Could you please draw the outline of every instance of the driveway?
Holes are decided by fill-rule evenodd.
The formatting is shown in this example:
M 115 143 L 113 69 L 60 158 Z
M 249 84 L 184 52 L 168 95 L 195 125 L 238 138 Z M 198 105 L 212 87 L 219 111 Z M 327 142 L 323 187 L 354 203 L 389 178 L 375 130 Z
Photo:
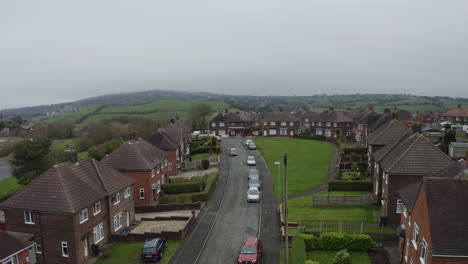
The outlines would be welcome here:
M 242 243 L 246 237 L 259 235 L 264 244 L 264 255 L 261 263 L 275 264 L 279 262 L 280 241 L 279 232 L 279 218 L 277 212 L 277 205 L 274 199 L 272 181 L 265 163 L 257 151 L 250 151 L 242 144 L 244 140 L 240 139 L 222 139 L 222 158 L 219 172 L 220 179 L 210 200 L 200 214 L 194 227 L 171 262 L 172 263 L 235 263 Z M 257 166 L 262 178 L 262 203 L 251 204 L 246 202 L 247 180 L 247 175 L 249 168 L 246 164 L 247 155 L 254 155 L 257 160 Z M 227 149 L 235 146 L 238 150 L 238 156 L 229 158 Z
M 2 180 L 8 178 L 12 176 L 12 171 L 10 163 L 7 159 L 1 158 L 0 161 L 0 180 Z

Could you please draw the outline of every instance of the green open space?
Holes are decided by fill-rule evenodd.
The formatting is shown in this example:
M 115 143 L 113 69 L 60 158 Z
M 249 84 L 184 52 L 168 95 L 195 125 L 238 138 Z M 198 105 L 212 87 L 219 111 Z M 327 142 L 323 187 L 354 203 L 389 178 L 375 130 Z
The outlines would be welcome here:
M 225 108 L 229 108 L 230 106 L 222 101 L 214 100 L 158 100 L 147 104 L 128 106 L 114 106 L 106 107 L 100 110 L 99 113 L 120 113 L 125 112 L 132 113 L 141 112 L 143 113 L 151 111 L 173 111 L 177 110 L 182 111 L 190 111 L 193 106 L 200 104 L 207 104 L 211 106 L 215 110 L 221 110 Z
M 57 139 L 52 141 L 51 149 L 54 150 L 65 150 L 67 144 L 68 145 L 73 144 L 74 140 L 72 139 Z
M 0 181 L 0 201 L 4 200 L 23 188 L 23 186 L 17 183 L 17 181 L 16 177 L 10 177 L 6 179 Z
M 196 154 L 192 156 L 191 155 L 192 160 L 200 160 L 207 159 L 219 156 L 219 154 L 201 153 L 200 154 Z
M 132 264 L 141 263 L 140 256 L 141 250 L 144 244 L 144 241 L 134 241 L 130 242 L 124 241 L 113 243 L 111 250 L 110 248 L 108 252 L 103 253 L 101 257 L 97 260 L 96 264 L 113 264 L 117 263 L 128 264 Z M 173 257 L 181 243 L 181 241 L 177 241 L 169 240 L 168 245 L 163 254 L 163 259 L 157 263 L 166 264 L 170 262 L 171 258 Z
M 365 195 L 369 194 L 368 192 L 354 191 L 333 191 L 329 192 L 325 192 L 315 193 L 314 196 L 352 196 L 361 195 Z
M 286 151 L 288 155 L 288 194 L 291 196 L 305 192 L 319 186 L 325 182 L 328 175 L 329 167 L 333 154 L 334 150 L 333 146 L 327 142 L 303 139 L 285 138 L 257 138 L 253 140 L 261 153 L 264 152 L 263 156 L 266 162 L 272 176 L 276 194 L 280 193 L 280 197 L 284 198 L 284 183 L 284 169 L 283 158 Z M 278 188 L 278 165 L 273 164 L 276 162 L 281 162 L 280 169 L 280 188 Z
M 49 121 L 54 122 L 66 122 L 75 123 L 86 115 L 90 114 L 96 111 L 99 108 L 96 106 L 90 106 L 92 107 L 87 107 L 83 108 L 76 112 L 72 112 L 65 114 L 61 116 L 54 117 L 50 119 L 49 120 Z
M 316 251 L 306 252 L 307 259 L 319 262 L 320 264 L 324 263 L 325 264 L 333 263 L 332 261 L 334 256 L 336 255 L 337 251 L 333 251 L 315 250 Z M 361 264 L 370 264 L 371 262 L 367 252 L 363 252 L 349 251 L 352 261 L 352 263 Z

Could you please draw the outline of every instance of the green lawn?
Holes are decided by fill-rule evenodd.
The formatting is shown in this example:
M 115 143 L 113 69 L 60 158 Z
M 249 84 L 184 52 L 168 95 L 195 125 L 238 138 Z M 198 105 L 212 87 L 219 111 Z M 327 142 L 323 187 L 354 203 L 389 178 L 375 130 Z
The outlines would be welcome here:
M 68 122 L 75 123 L 81 118 L 86 115 L 91 113 L 97 110 L 98 107 L 96 106 L 92 106 L 90 107 L 86 107 L 77 112 L 72 112 L 65 114 L 66 115 L 56 117 L 49 119 L 49 121 L 54 122 Z
M 278 165 L 275 165 L 274 162 L 281 162 L 281 181 L 280 186 L 284 186 L 284 175 L 283 156 L 286 151 L 288 154 L 288 180 L 289 196 L 303 193 L 316 187 L 324 183 L 327 177 L 330 163 L 333 155 L 334 149 L 330 144 L 322 141 L 288 138 L 256 138 L 254 140 L 261 153 L 264 147 L 265 152 L 263 156 L 266 161 L 274 181 L 275 187 L 275 191 L 277 194 L 278 174 Z M 281 187 L 280 196 L 284 197 L 283 187 Z M 265 141 L 265 146 L 262 145 Z
M 190 111 L 193 106 L 200 104 L 207 104 L 211 106 L 215 111 L 230 107 L 229 105 L 221 101 L 213 100 L 157 100 L 147 104 L 128 106 L 114 106 L 106 107 L 99 111 L 101 113 L 114 113 L 131 112 L 133 113 L 138 112 L 161 111 L 173 111 L 177 110 L 186 111 Z
M 65 150 L 65 148 L 67 144 L 73 144 L 73 139 L 58 139 L 53 141 L 51 146 L 52 150 Z
M 317 251 L 306 252 L 307 254 L 307 259 L 313 260 L 318 262 L 321 264 L 327 264 L 332 263 L 333 258 L 337 252 L 338 251 L 327 251 L 315 250 Z M 350 254 L 352 259 L 352 263 L 355 264 L 371 264 L 370 259 L 368 256 L 367 252 L 363 252 L 349 251 Z
M 314 194 L 314 196 L 345 196 L 362 195 L 366 195 L 370 193 L 368 192 L 350 191 L 334 191 L 330 192 L 322 192 Z
M 0 181 L 0 201 L 4 198 L 13 194 L 23 188 L 23 186 L 17 183 L 16 179 L 15 177 L 11 177 Z
M 199 160 L 206 159 L 219 156 L 219 154 L 215 154 L 203 153 L 199 153 L 201 154 L 196 154 L 192 156 L 191 155 L 193 161 L 194 160 Z
M 140 258 L 140 253 L 144 243 L 143 241 L 134 241 L 132 242 L 118 242 L 113 245 L 109 253 L 102 256 L 97 260 L 96 264 L 109 264 L 120 263 L 124 264 L 141 263 Z M 167 264 L 174 255 L 181 243 L 181 241 L 174 241 L 170 240 L 172 241 L 168 241 L 168 246 L 164 252 L 162 261 L 156 263 L 163 264 Z

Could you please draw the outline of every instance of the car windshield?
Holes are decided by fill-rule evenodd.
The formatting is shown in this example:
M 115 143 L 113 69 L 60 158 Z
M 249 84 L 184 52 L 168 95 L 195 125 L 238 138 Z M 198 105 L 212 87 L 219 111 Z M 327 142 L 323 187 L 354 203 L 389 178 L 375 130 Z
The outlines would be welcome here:
M 237 150 L 234 148 L 229 149 L 233 152 Z
M 256 254 L 256 247 L 254 246 L 244 246 L 241 248 L 241 252 L 239 253 L 244 254 Z
M 250 195 L 258 195 L 259 193 L 258 189 L 249 189 L 247 193 Z
M 256 159 L 252 156 L 250 156 L 249 155 L 248 160 L 253 161 Z
M 156 248 L 157 247 L 148 247 L 143 249 L 143 254 L 151 254 L 157 251 Z
M 249 183 L 254 183 L 252 184 L 259 183 L 259 179 L 257 178 L 251 178 L 249 181 Z

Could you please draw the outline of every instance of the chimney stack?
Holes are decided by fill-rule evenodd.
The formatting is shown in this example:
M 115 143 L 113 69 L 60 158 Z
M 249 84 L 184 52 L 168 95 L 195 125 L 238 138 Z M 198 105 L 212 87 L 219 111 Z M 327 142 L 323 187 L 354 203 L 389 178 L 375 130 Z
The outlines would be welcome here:
M 385 108 L 384 111 L 384 113 L 388 113 L 386 114 L 390 113 L 390 108 Z
M 374 111 L 374 106 L 369 106 L 368 110 L 369 108 L 369 111 Z

